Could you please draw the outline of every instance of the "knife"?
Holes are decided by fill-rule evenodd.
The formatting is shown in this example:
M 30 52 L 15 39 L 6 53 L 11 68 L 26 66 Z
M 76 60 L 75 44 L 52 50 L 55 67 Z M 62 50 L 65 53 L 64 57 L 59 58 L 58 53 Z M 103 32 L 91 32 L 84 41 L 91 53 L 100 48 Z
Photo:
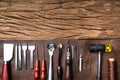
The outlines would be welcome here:
M 3 46 L 3 54 L 4 52 L 3 56 L 4 60 L 3 58 L 4 63 L 3 61 L 2 75 L 2 79 L 0 80 L 10 80 L 10 76 L 9 71 L 10 71 L 9 67 L 9 63 L 13 56 L 13 48 L 14 44 L 10 43 L 4 43 Z

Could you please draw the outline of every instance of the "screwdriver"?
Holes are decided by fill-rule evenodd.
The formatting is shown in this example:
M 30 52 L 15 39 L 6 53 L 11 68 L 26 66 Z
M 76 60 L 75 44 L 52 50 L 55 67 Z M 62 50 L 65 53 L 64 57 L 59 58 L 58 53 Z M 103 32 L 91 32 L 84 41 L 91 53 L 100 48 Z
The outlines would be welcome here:
M 39 77 L 40 73 L 39 70 L 40 72 L 40 62 L 38 58 L 38 48 L 35 49 L 37 49 L 36 54 L 36 58 L 34 71 L 34 80 L 39 80 L 40 76 Z
M 44 46 L 43 58 L 43 59 L 41 63 L 41 74 L 40 78 L 42 79 L 39 80 L 46 80 L 46 73 L 47 69 L 46 71 L 46 66 L 45 53 L 45 48 Z

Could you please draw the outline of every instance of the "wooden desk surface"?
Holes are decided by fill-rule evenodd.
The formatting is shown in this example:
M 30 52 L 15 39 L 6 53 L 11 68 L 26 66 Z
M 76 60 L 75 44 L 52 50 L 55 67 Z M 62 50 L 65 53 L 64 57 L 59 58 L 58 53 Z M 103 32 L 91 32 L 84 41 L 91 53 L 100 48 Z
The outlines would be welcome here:
M 107 40 L 69 40 L 70 45 L 75 45 L 80 46 L 81 44 L 83 51 L 83 68 L 82 72 L 80 72 L 74 73 L 74 80 L 96 80 L 97 66 L 97 53 L 90 53 L 88 49 L 89 44 L 105 44 L 109 43 L 112 44 L 113 49 L 112 53 L 105 53 L 103 54 L 102 69 L 102 74 L 103 80 L 108 80 L 108 66 L 107 62 L 108 58 L 112 57 L 116 59 L 116 65 L 117 63 L 115 70 L 116 68 L 116 76 L 117 80 L 120 80 L 120 63 L 119 65 L 120 57 L 120 39 L 109 39 Z M 43 41 L 45 42 L 38 40 L 40 41 L 0 41 L 0 75 L 1 77 L 3 58 L 3 48 L 2 46 L 3 42 L 12 42 L 16 43 L 14 42 L 21 43 L 26 42 L 28 43 L 33 42 L 37 43 L 38 47 L 38 50 L 40 62 L 43 58 L 43 45 L 45 45 L 45 47 L 48 43 L 53 42 L 57 45 L 60 43 L 62 43 L 64 45 L 62 59 L 62 64 L 64 74 L 65 72 L 65 63 L 67 47 L 68 40 L 51 40 Z M 23 70 L 15 70 L 15 60 L 14 62 L 15 57 L 13 55 L 13 59 L 11 61 L 11 69 L 12 75 L 11 73 L 12 79 L 10 80 L 33 80 L 34 70 L 30 70 L 29 63 L 29 53 L 27 53 L 27 70 L 21 69 Z M 53 58 L 54 66 L 54 80 L 57 80 L 57 72 L 56 74 L 57 69 L 58 53 L 58 47 L 55 51 Z M 45 50 L 45 58 L 47 61 L 47 71 L 48 71 L 49 61 L 49 57 L 48 52 L 46 47 Z M 77 51 L 80 52 L 80 50 Z M 35 53 L 33 54 L 35 55 Z M 33 57 L 35 58 L 35 56 Z M 48 74 L 48 72 L 46 73 Z

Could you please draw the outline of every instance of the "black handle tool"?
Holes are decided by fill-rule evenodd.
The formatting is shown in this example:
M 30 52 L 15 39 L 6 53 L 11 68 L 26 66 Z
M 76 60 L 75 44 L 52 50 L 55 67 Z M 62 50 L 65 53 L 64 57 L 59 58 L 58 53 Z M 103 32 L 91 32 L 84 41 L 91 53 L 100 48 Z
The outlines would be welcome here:
M 63 76 L 63 70 L 61 64 L 62 55 L 63 49 L 63 45 L 61 44 L 58 45 L 59 51 L 58 63 L 57 72 L 58 80 L 62 80 Z

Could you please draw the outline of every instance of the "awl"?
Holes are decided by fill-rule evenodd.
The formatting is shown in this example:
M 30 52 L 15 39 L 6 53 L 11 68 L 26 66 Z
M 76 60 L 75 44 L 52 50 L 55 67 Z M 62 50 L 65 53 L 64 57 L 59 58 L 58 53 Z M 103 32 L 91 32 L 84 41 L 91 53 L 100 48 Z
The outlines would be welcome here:
M 68 49 L 66 57 L 66 61 L 64 62 L 66 62 L 65 73 L 65 79 L 63 80 L 73 80 L 73 76 L 72 67 L 72 58 L 70 50 L 70 47 L 68 45 Z
M 9 67 L 9 63 L 13 56 L 13 48 L 14 44 L 10 43 L 4 43 L 3 45 L 3 49 L 4 53 L 3 51 L 4 55 L 4 57 L 3 55 L 4 59 L 2 71 L 2 79 L 0 80 L 10 80 L 10 76 L 9 71 L 10 73 L 9 69 L 10 71 Z

